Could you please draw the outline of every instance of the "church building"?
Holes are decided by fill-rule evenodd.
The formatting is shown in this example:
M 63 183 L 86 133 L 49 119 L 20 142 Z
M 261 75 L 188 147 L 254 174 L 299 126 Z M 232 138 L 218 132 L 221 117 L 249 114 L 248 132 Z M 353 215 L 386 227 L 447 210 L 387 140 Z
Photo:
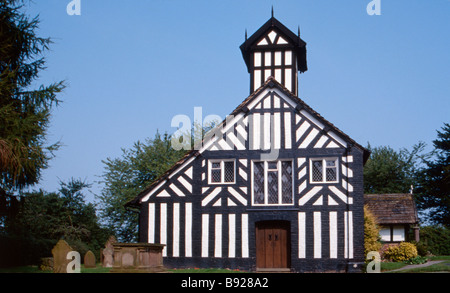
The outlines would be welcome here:
M 307 72 L 306 44 L 300 37 L 300 30 L 296 35 L 273 16 L 240 46 L 250 78 L 250 95 L 219 125 L 204 138 L 200 147 L 193 148 L 169 170 L 127 204 L 140 210 L 139 235 L 141 242 L 166 244 L 163 252 L 164 266 L 178 268 L 226 268 L 256 271 L 325 272 L 347 272 L 360 271 L 364 260 L 363 166 L 371 153 L 319 114 L 298 97 L 298 73 Z

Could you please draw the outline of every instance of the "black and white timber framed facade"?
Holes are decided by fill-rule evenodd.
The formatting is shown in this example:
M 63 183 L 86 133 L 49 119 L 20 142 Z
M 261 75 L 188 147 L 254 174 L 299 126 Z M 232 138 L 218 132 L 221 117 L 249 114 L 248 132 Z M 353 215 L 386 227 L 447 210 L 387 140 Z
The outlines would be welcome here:
M 139 236 L 141 242 L 166 244 L 163 253 L 165 267 L 215 267 L 263 271 L 284 270 L 296 272 L 333 271 L 358 271 L 364 261 L 363 208 L 363 166 L 369 155 L 368 151 L 317 113 L 298 97 L 297 73 L 306 71 L 306 43 L 273 17 L 240 46 L 250 77 L 251 94 L 202 142 L 202 146 L 189 152 L 160 178 L 127 204 L 140 209 Z

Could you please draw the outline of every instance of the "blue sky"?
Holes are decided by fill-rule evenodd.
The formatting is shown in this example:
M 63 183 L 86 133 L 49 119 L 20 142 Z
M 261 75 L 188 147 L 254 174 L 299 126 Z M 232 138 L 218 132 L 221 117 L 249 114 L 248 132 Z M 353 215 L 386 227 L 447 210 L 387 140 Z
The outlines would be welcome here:
M 187 1 L 183 0 L 135 0 L 131 1 L 81 0 L 81 16 L 70 16 L 65 12 L 70 0 L 44 0 L 26 5 L 26 12 L 33 16 L 39 13 L 41 21 L 39 35 L 52 38 L 54 42 L 46 56 L 48 69 L 40 73 L 39 84 L 45 84 L 65 79 L 69 85 L 60 97 L 64 102 L 54 110 L 48 137 L 50 143 L 60 140 L 65 145 L 58 152 L 36 187 L 51 191 L 58 190 L 58 179 L 81 178 L 93 184 L 92 193 L 100 193 L 102 185 L 95 182 L 103 172 L 102 160 L 122 156 L 121 148 L 130 148 L 136 141 L 154 137 L 156 131 L 173 133 L 176 129 L 171 127 L 171 119 L 180 113 L 194 118 L 194 107 L 202 107 L 203 115 L 218 115 L 224 118 L 249 95 L 249 78 L 239 47 L 243 43 L 246 28 L 249 36 L 268 20 L 273 4 L 275 17 L 296 33 L 299 25 L 302 39 L 307 42 L 308 72 L 299 75 L 299 97 L 328 120 L 365 147 L 369 141 L 372 146 L 389 145 L 395 149 L 408 148 L 422 140 L 430 146 L 442 124 L 450 121 L 450 0 L 381 0 L 381 15 L 369 16 L 365 10 L 370 0 L 322 0 L 318 1 L 260 0 Z

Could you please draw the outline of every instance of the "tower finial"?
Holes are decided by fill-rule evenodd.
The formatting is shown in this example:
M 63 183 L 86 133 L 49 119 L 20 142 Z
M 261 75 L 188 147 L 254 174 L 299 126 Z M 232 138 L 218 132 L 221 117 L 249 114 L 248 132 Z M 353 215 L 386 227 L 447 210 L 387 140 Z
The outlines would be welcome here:
M 298 24 L 298 38 L 300 38 L 300 26 Z
M 274 16 L 274 11 L 273 6 L 272 4 L 271 15 L 272 19 Z
M 245 29 L 245 41 L 247 41 L 247 29 Z

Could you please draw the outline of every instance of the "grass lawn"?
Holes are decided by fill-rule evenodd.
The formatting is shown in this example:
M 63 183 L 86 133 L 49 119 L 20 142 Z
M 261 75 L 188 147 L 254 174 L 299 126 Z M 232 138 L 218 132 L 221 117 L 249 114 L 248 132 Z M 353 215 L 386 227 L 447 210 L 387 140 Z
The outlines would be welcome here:
M 402 262 L 381 262 L 381 272 L 384 272 L 392 270 L 399 269 L 407 265 L 408 264 L 406 264 Z
M 409 269 L 401 270 L 392 273 L 421 273 L 444 272 L 450 272 L 450 256 L 434 256 L 428 258 L 428 261 L 439 260 L 443 260 L 443 262 L 429 266 Z M 395 263 L 381 263 L 381 272 L 388 272 L 391 270 L 402 268 L 408 266 L 402 262 Z
M 22 266 L 20 267 L 4 268 L 0 268 L 0 273 L 52 273 L 52 271 L 43 271 L 39 270 L 38 266 Z M 104 268 L 99 264 L 98 263 L 96 268 L 84 268 L 84 264 L 80 266 L 81 273 L 108 273 L 112 269 L 110 268 Z
M 213 268 L 205 269 L 191 268 L 193 269 L 168 269 L 168 272 L 175 273 L 244 273 L 244 271 L 240 271 L 227 269 L 217 269 Z M 22 267 L 4 268 L 0 268 L 0 273 L 52 273 L 52 271 L 42 271 L 38 269 L 38 266 L 20 266 Z M 96 268 L 84 268 L 84 265 L 81 265 L 81 273 L 109 273 L 112 268 L 104 268 L 98 263 Z
M 441 272 L 450 272 L 450 256 L 435 256 L 427 258 L 430 260 L 443 260 L 443 262 L 429 266 L 420 268 L 408 269 L 402 270 L 397 272 L 404 273 L 418 273 Z M 246 273 L 246 271 L 242 271 L 226 269 L 216 269 L 212 268 L 206 269 L 190 268 L 192 269 L 169 269 L 168 272 L 173 273 Z M 21 266 L 23 267 L 3 268 L 0 269 L 0 273 L 53 273 L 50 271 L 40 271 L 37 266 Z M 407 266 L 407 264 L 400 262 L 381 262 L 381 271 L 388 273 L 389 271 L 398 269 Z M 98 263 L 96 268 L 84 268 L 84 265 L 81 265 L 81 273 L 109 273 L 112 268 L 104 268 Z

